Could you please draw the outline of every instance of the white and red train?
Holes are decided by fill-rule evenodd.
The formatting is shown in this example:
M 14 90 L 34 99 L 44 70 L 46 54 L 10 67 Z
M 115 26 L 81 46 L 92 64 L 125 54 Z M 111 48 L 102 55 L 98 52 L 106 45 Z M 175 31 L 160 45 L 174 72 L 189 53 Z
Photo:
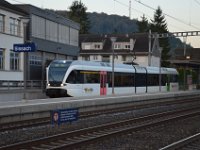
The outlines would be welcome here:
M 137 66 L 139 65 L 116 64 L 114 66 L 114 88 L 112 88 L 112 64 L 104 62 L 80 61 L 58 60 L 53 60 L 47 68 L 47 80 L 46 95 L 50 97 L 58 97 L 73 96 L 71 97 L 88 96 L 111 95 L 113 91 L 111 90 L 114 89 L 114 94 L 128 94 L 153 92 L 166 91 L 178 91 L 178 73 L 176 69 L 172 68 L 145 67 Z

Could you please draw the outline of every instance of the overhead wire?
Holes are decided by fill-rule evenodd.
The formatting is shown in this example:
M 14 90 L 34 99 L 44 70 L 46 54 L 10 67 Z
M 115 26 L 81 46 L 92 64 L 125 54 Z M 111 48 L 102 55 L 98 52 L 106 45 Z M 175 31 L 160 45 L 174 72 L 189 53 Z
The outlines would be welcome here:
M 136 11 L 139 13 L 143 14 L 150 19 L 154 19 L 152 17 L 145 13 L 136 9 L 132 8 L 131 9 L 131 10 Z M 128 5 L 123 3 L 118 0 L 113 0 L 116 2 L 123 6 L 124 6 L 128 8 L 129 6 Z M 180 27 L 175 26 L 171 24 L 169 25 L 177 29 L 180 29 Z M 155 10 L 157 9 L 152 8 L 154 7 L 147 6 L 151 9 Z M 187 31 L 185 29 L 181 29 L 183 31 Z
M 124 6 L 129 8 L 129 5 L 123 3 L 117 0 L 113 0 L 120 4 Z M 141 11 L 134 8 L 131 8 L 131 10 L 133 10 L 139 13 L 143 14 L 145 13 Z M 148 16 L 149 18 L 153 18 L 149 16 L 150 15 L 145 14 L 145 16 Z
M 184 21 L 178 18 L 172 16 L 168 14 L 163 12 L 164 15 L 174 20 L 179 22 L 188 26 L 190 26 L 198 30 L 200 30 L 200 28 L 197 27 L 189 23 L 187 23 Z M 143 3 L 139 0 L 133 0 L 144 6 L 155 11 L 156 9 L 148 5 Z
M 196 26 L 191 24 L 190 22 L 188 23 L 180 19 L 168 14 L 163 12 L 164 15 L 178 22 L 194 28 L 195 29 L 200 30 L 200 28 L 196 27 Z M 156 9 L 142 2 L 140 1 L 142 0 L 133 0 L 140 4 L 150 9 L 155 11 Z M 134 8 L 132 8 L 130 9 L 139 12 L 137 13 L 146 14 L 144 15 L 151 19 L 153 18 L 151 17 L 147 14 L 141 11 Z M 119 3 L 119 4 L 129 8 L 130 7 L 126 4 L 125 4 L 118 0 L 113 0 L 118 3 Z M 23 3 L 17 0 L 13 0 L 11 1 L 15 1 L 15 2 L 23 4 Z M 194 0 L 199 6 L 200 4 L 200 2 L 196 0 Z
M 193 0 L 199 5 L 200 7 L 200 2 L 196 0 Z

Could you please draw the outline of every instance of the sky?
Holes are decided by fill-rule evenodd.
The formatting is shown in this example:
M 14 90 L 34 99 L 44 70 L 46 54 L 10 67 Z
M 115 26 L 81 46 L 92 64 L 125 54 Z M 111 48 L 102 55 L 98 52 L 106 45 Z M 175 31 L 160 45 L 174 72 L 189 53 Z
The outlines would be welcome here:
M 141 20 L 141 16 L 145 15 L 149 22 L 153 17 L 156 9 L 160 6 L 161 10 L 162 10 L 166 20 L 168 27 L 169 32 L 177 32 L 196 31 L 200 31 L 200 0 L 80 0 L 87 8 L 87 12 L 93 12 L 110 14 L 114 14 L 122 16 L 126 16 L 129 17 L 129 12 L 131 12 L 131 19 L 136 19 Z M 30 4 L 42 8 L 46 8 L 58 10 L 68 10 L 74 0 L 18 0 L 6 0 L 13 4 Z M 180 38 L 181 40 L 186 39 L 186 43 L 191 45 L 196 48 L 200 48 L 200 36 L 196 36 L 194 37 Z M 131 11 L 129 11 L 129 1 L 131 1 Z

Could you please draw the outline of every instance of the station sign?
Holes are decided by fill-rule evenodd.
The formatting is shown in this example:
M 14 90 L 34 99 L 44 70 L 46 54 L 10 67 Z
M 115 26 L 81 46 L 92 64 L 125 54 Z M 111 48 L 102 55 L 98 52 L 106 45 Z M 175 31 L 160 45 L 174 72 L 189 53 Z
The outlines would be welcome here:
M 79 112 L 78 108 L 72 108 L 68 109 L 63 109 L 55 110 L 51 111 L 51 123 L 54 125 L 55 124 L 59 125 L 63 123 L 70 122 L 72 122 L 78 120 Z
M 35 52 L 36 51 L 36 47 L 35 43 L 31 42 L 30 43 L 20 44 L 14 44 L 13 47 L 13 51 L 16 52 Z

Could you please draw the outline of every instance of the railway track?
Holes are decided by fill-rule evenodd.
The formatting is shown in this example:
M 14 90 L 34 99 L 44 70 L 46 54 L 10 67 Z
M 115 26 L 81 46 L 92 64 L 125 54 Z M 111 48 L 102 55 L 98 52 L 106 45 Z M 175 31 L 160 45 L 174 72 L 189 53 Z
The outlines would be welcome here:
M 168 123 L 171 121 L 175 121 L 189 117 L 193 117 L 200 114 L 199 107 L 194 107 L 194 108 L 176 111 L 170 111 L 146 116 L 133 119 L 130 119 L 122 121 L 116 121 L 118 122 L 91 127 L 78 130 L 64 133 L 57 135 L 52 136 L 24 142 L 19 143 L 6 146 L 0 148 L 1 149 L 11 150 L 16 149 L 31 150 L 29 149 L 42 150 L 47 149 L 51 150 L 56 149 L 67 149 L 65 148 L 71 149 L 78 148 L 88 143 L 92 143 L 97 141 L 101 139 L 107 138 L 121 134 L 126 134 L 132 132 L 143 130 L 147 128 L 158 126 L 163 124 Z
M 198 134 L 193 135 L 179 141 L 173 143 L 164 147 L 159 149 L 160 150 L 177 150 L 175 149 L 182 150 L 199 150 L 200 148 L 200 133 L 196 133 Z
M 107 114 L 123 112 L 127 111 L 131 111 L 141 109 L 155 107 L 166 106 L 171 105 L 188 104 L 198 102 L 199 96 L 197 96 L 190 98 L 191 99 L 186 98 L 182 100 L 168 100 L 160 102 L 149 101 L 146 103 L 142 103 L 142 104 L 139 102 L 133 103 L 133 105 L 127 106 L 121 106 L 114 108 L 104 110 L 102 109 L 95 111 L 93 111 L 81 112 L 79 117 L 80 119 L 98 116 L 99 115 L 103 115 Z M 9 123 L 4 123 L 0 124 L 0 132 L 9 131 L 17 129 L 19 129 L 31 127 L 35 127 L 43 125 L 47 125 L 50 124 L 51 120 L 50 119 L 50 115 L 47 117 L 46 117 L 35 119 L 26 120 L 22 121 L 18 121 Z

